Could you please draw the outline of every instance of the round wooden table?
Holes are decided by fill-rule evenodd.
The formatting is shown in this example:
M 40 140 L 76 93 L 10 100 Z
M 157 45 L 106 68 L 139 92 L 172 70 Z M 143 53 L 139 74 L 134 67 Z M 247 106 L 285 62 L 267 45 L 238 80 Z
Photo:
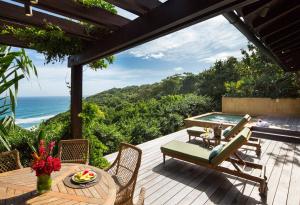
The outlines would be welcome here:
M 34 205 L 41 204 L 50 204 L 48 205 L 62 204 L 66 205 L 71 204 L 82 204 L 86 205 L 90 204 L 113 205 L 116 197 L 116 186 L 110 175 L 102 170 L 91 166 L 79 164 L 62 164 L 62 169 L 58 172 L 53 172 L 51 176 L 53 180 L 51 191 L 41 195 L 38 195 L 36 191 L 36 184 L 37 178 L 30 168 L 25 168 L 3 173 L 0 174 L 0 205 L 5 204 L 17 204 L 15 205 L 26 204 Z M 77 189 L 73 189 L 65 186 L 63 182 L 64 178 L 75 172 L 84 170 L 88 168 L 101 173 L 101 178 L 99 183 L 89 188 Z

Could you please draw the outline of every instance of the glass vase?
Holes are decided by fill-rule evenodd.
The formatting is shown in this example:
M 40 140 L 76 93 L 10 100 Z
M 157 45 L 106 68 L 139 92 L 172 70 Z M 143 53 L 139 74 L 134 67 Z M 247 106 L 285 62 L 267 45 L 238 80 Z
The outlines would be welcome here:
M 40 194 L 42 194 L 48 191 L 50 191 L 52 183 L 52 180 L 50 175 L 41 175 L 37 177 L 37 192 Z

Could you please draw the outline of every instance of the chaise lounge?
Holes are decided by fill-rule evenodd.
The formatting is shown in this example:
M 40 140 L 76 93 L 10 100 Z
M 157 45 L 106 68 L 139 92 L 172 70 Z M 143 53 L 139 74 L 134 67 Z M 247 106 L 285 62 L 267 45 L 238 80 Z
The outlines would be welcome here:
M 222 134 L 223 138 L 222 141 L 226 141 L 227 142 L 229 141 L 242 130 L 245 126 L 250 120 L 251 119 L 250 115 L 246 114 L 235 126 L 230 126 L 223 130 Z M 255 148 L 257 149 L 255 151 L 257 156 L 260 156 L 261 154 L 261 149 L 260 140 L 256 138 L 250 137 L 246 144 L 248 146 L 256 147 Z M 188 128 L 187 131 L 189 135 L 189 140 L 191 137 L 192 136 L 197 136 L 197 133 L 199 129 L 199 127 L 190 127 L 192 128 Z M 211 140 L 215 140 L 213 137 L 212 139 L 208 139 Z
M 202 166 L 224 173 L 240 177 L 260 184 L 259 189 L 260 194 L 265 194 L 267 187 L 267 179 L 265 175 L 265 168 L 263 165 L 257 164 L 251 162 L 245 161 L 237 154 L 237 150 L 242 146 L 247 143 L 251 135 L 251 132 L 249 128 L 245 128 L 240 132 L 228 142 L 224 145 L 219 145 L 212 150 L 197 145 L 174 140 L 160 147 L 163 154 L 163 160 L 165 165 L 165 157 L 168 156 Z M 260 174 L 257 176 L 252 175 L 243 171 L 247 168 L 252 168 L 260 170 Z M 228 161 L 233 165 L 234 169 L 231 169 L 220 165 L 224 161 Z

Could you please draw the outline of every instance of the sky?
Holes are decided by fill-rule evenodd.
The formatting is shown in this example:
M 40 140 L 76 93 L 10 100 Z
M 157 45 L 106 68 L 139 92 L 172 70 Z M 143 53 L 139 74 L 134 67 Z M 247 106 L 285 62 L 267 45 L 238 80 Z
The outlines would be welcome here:
M 241 57 L 240 49 L 245 48 L 248 42 L 246 38 L 222 16 L 218 16 L 213 18 L 160 38 L 139 46 L 116 54 L 116 61 L 105 70 L 94 71 L 84 66 L 83 83 L 83 95 L 88 96 L 111 88 L 118 87 L 118 88 L 133 85 L 147 84 L 157 82 L 171 75 L 187 72 L 198 73 L 210 67 L 217 59 L 224 59 L 230 56 Z M 67 66 L 67 61 L 62 63 L 58 62 L 49 64 L 45 64 L 44 56 L 32 50 L 26 50 L 38 70 L 38 78 L 24 79 L 21 82 L 19 88 L 19 96 L 65 96 L 69 95 L 69 91 L 66 85 L 70 80 L 70 70 Z M 131 19 L 137 17 L 120 9 L 118 13 Z

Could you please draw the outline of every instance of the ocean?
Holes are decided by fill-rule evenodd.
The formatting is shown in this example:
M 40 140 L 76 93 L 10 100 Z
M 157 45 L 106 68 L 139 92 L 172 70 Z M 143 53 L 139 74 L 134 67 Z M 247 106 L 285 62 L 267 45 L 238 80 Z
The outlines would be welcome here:
M 62 112 L 69 110 L 70 106 L 70 96 L 54 97 L 50 96 L 52 97 L 18 97 L 16 111 L 16 124 L 21 127 L 28 129 L 39 124 L 43 121 L 48 119 Z

